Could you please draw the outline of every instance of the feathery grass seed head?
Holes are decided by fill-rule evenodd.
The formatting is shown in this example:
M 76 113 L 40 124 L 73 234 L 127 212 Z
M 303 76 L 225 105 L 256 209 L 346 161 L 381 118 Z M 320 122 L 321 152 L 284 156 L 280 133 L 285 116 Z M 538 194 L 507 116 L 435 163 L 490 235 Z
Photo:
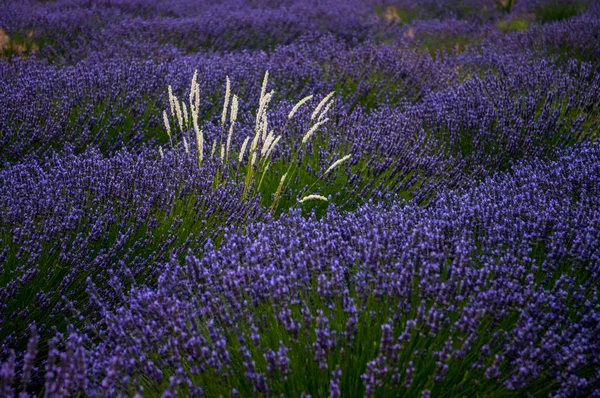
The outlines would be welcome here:
M 169 137 L 170 139 L 171 137 L 171 130 L 169 121 L 167 115 L 166 111 L 163 111 L 163 120 L 165 128 Z
M 311 116 L 311 120 L 314 120 L 317 115 L 318 115 L 320 111 L 334 94 L 335 92 L 336 91 L 331 91 L 327 96 L 322 99 L 313 112 Z
M 196 140 L 196 143 L 198 155 L 198 161 L 200 165 L 202 164 L 203 156 L 203 134 L 201 130 L 199 129 L 198 125 L 197 114 L 196 117 L 193 117 L 193 121 Z
M 265 73 L 263 80 L 260 97 L 261 99 L 265 96 L 267 84 L 268 84 L 269 71 L 267 70 Z
M 330 119 L 327 118 L 323 120 L 314 124 L 304 136 L 302 140 L 302 144 L 305 144 L 312 136 L 319 127 Z
M 263 142 L 262 148 L 261 151 L 261 157 L 263 157 L 266 153 L 270 147 L 271 144 L 274 138 L 274 135 L 272 130 L 267 136 Z
M 232 103 L 231 110 L 230 118 L 231 122 L 235 122 L 237 120 L 238 110 L 238 99 L 237 95 L 234 95 L 232 99 Z
M 187 127 L 185 128 L 189 128 L 188 122 L 189 124 L 188 112 L 186 104 L 182 101 L 183 111 L 183 115 L 184 125 Z
M 268 159 L 270 157 L 271 153 L 280 140 L 281 138 L 281 136 L 277 136 L 277 138 L 273 140 L 273 141 L 266 153 L 264 157 L 266 159 Z
M 351 155 L 349 154 L 340 159 L 339 159 L 332 164 L 326 171 L 324 174 L 325 175 L 326 175 L 331 171 L 347 160 L 351 158 Z
M 196 69 L 193 76 L 190 88 L 189 99 L 190 109 L 193 113 L 194 106 L 198 107 L 198 103 L 193 101 L 195 96 L 197 81 L 198 70 Z
M 230 91 L 230 81 L 228 75 L 226 78 L 226 88 L 224 102 L 221 120 L 221 123 L 224 127 L 226 120 L 227 112 L 229 103 Z
M 290 120 L 295 114 L 299 109 L 301 107 L 307 102 L 314 97 L 312 96 L 314 95 L 309 95 L 300 100 L 292 109 L 288 115 L 288 118 L 286 119 Z
M 173 117 L 175 116 L 175 101 L 172 90 L 172 86 L 170 85 L 169 84 L 168 89 L 169 101 L 172 118 Z
M 335 100 L 331 100 L 323 110 L 320 114 L 318 118 L 318 121 L 321 121 L 326 115 L 332 105 L 334 101 Z
M 241 147 L 238 161 L 241 163 L 242 162 L 245 151 L 250 138 L 248 135 L 243 142 L 242 146 Z
M 306 196 L 300 200 L 299 199 L 299 203 L 303 203 L 307 201 L 315 200 L 319 200 L 328 202 L 328 199 L 325 197 L 320 195 L 312 194 Z
M 176 113 L 177 118 L 181 133 L 182 131 L 183 133 L 183 127 L 182 112 L 180 104 L 178 99 L 175 95 L 174 99 L 175 103 L 175 107 Z

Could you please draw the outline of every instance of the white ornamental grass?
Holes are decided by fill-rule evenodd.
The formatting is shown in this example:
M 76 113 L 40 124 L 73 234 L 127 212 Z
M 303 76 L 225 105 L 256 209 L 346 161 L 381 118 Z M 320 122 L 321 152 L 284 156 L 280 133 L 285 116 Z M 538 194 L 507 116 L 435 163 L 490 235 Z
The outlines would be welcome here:
M 263 142 L 263 145 L 261 151 L 261 157 L 264 157 L 274 139 L 274 135 L 272 130 L 267 136 Z
M 238 161 L 239 161 L 240 164 L 242 162 L 245 151 L 250 138 L 248 135 L 243 142 L 242 146 L 241 147 Z
M 277 136 L 277 137 L 272 143 L 266 153 L 264 158 L 267 159 L 269 159 L 272 151 L 279 142 L 281 138 L 281 136 Z
M 194 91 L 194 105 L 196 113 L 198 113 L 199 109 L 200 99 L 199 100 L 200 95 L 199 90 L 199 86 L 196 81 L 195 86 L 191 88 L 191 91 Z
M 229 159 L 229 155 L 231 143 L 231 140 L 235 124 L 237 120 L 238 108 L 238 97 L 234 94 L 232 101 L 230 120 L 231 123 L 227 140 L 226 157 L 226 161 L 230 160 Z
M 237 121 L 238 109 L 238 103 L 239 99 L 238 99 L 237 95 L 234 95 L 232 101 L 231 113 L 230 118 L 231 122 L 235 122 Z
M 174 117 L 174 110 L 175 104 L 174 97 L 172 91 L 172 86 L 170 85 L 169 84 L 168 89 L 169 101 L 171 113 L 171 116 Z
M 248 194 L 256 195 L 259 191 L 266 174 L 271 167 L 271 160 L 272 152 L 281 140 L 288 122 L 295 116 L 299 109 L 312 99 L 313 95 L 306 96 L 296 103 L 288 113 L 286 121 L 277 136 L 273 130 L 269 130 L 268 110 L 270 102 L 274 97 L 274 91 L 267 92 L 269 73 L 266 70 L 262 83 L 254 131 L 254 137 L 249 136 L 245 137 L 238 154 L 238 161 L 241 165 L 247 151 L 248 153 L 243 199 L 244 201 Z M 183 135 L 184 126 L 188 128 L 193 127 L 195 135 L 199 167 L 202 167 L 204 148 L 204 135 L 198 123 L 200 104 L 198 73 L 196 69 L 193 76 L 189 93 L 189 103 L 181 102 L 173 93 L 172 87 L 168 85 L 169 103 L 172 117 L 177 123 L 182 134 L 182 141 L 186 154 L 190 149 L 188 141 Z M 220 138 L 213 141 L 210 156 L 214 157 L 218 149 L 222 163 L 228 163 L 231 150 L 233 133 L 238 119 L 239 98 L 231 92 L 231 82 L 227 75 L 222 115 L 220 119 L 222 128 Z M 331 92 L 321 100 L 311 114 L 311 126 L 302 138 L 301 145 L 306 144 L 320 127 L 330 119 L 325 117 L 332 105 L 334 92 Z M 295 152 L 294 158 L 281 178 L 275 194 L 271 209 L 275 211 L 282 192 L 289 181 L 288 176 L 297 172 L 292 168 L 298 164 L 296 158 L 301 152 Z M 167 112 L 163 110 L 163 122 L 173 148 L 173 138 L 171 126 Z M 352 155 L 348 155 L 336 161 L 325 171 L 324 176 L 349 159 Z M 310 194 L 297 201 L 301 203 L 311 200 L 329 201 L 323 196 Z M 230 119 L 230 123 L 225 143 L 223 142 L 228 112 Z M 255 173 L 261 173 L 257 188 L 251 190 L 250 186 L 255 184 Z M 164 157 L 163 148 L 159 148 L 160 155 Z M 217 176 L 216 184 L 220 183 Z
M 229 103 L 230 91 L 230 81 L 228 76 L 226 76 L 226 88 L 224 102 L 222 114 L 221 121 L 222 126 L 224 126 L 226 121 L 227 111 Z
M 268 81 L 269 74 L 268 69 L 265 73 L 262 85 L 261 90 L 260 98 L 263 98 L 265 96 L 266 88 Z
M 331 100 L 320 114 L 318 118 L 318 121 L 321 121 L 326 115 L 333 103 L 333 100 Z
M 163 120 L 169 139 L 171 147 L 173 147 L 173 142 L 172 138 L 170 124 L 167 115 L 166 111 L 163 111 Z
M 177 119 L 180 129 L 181 132 L 183 132 L 183 128 L 182 113 L 181 107 L 178 98 L 175 96 L 174 95 L 175 107 Z
M 312 96 L 314 95 L 309 95 L 300 100 L 292 109 L 288 115 L 288 116 L 287 120 L 291 120 L 292 118 L 296 113 L 299 109 L 301 107 L 307 102 L 314 97 Z
M 252 141 L 250 148 L 250 152 L 255 152 L 257 148 L 258 143 L 260 136 L 258 133 L 256 133 Z
M 274 196 L 273 202 L 271 206 L 271 212 L 273 212 L 276 210 L 286 179 L 288 173 L 285 173 L 281 178 L 278 186 Z
M 287 173 L 286 173 L 281 177 L 280 182 L 278 186 L 277 192 L 281 193 L 280 192 L 286 179 L 287 175 Z
M 351 155 L 347 155 L 342 158 L 336 161 L 328 168 L 324 174 L 325 175 L 326 175 L 341 164 L 351 158 Z
M 198 116 L 196 112 L 193 118 L 193 122 L 196 140 L 197 153 L 198 157 L 199 167 L 201 167 L 203 159 L 203 132 L 199 129 L 198 124 Z
M 258 131 L 260 122 L 262 121 L 262 116 L 263 110 L 265 106 L 265 98 L 266 88 L 268 81 L 268 71 L 266 71 L 265 74 L 262 85 L 259 100 L 259 106 L 256 118 L 255 131 Z
M 267 133 L 268 127 L 268 118 L 265 112 L 262 116 L 261 133 L 261 140 L 264 141 L 266 140 Z
M 311 120 L 314 120 L 315 118 L 319 113 L 319 112 L 325 105 L 333 95 L 334 95 L 335 91 L 333 91 L 330 93 L 325 97 L 322 100 L 317 106 L 313 112 L 311 116 Z
M 186 104 L 182 101 L 183 113 L 184 126 L 187 128 L 189 128 L 189 125 L 188 112 Z
M 198 103 L 193 101 L 196 90 L 197 80 L 198 71 L 196 70 L 195 69 L 190 88 L 189 97 L 189 99 L 190 109 L 193 114 L 194 108 L 194 103 L 197 107 Z
M 328 199 L 325 197 L 320 195 L 312 194 L 310 195 L 308 195 L 299 200 L 299 203 L 303 203 L 307 201 L 318 200 L 324 201 L 328 202 Z
M 319 127 L 323 124 L 327 122 L 329 119 L 327 118 L 314 124 L 308 131 L 304 136 L 302 140 L 302 144 L 306 144 L 308 141 Z

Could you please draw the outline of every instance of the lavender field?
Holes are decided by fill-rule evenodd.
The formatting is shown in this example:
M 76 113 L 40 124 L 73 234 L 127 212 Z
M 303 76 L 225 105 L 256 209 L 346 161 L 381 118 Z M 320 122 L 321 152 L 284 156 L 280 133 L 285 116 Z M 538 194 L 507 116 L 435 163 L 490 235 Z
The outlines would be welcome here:
M 591 0 L 0 0 L 0 397 L 600 397 L 600 2 Z

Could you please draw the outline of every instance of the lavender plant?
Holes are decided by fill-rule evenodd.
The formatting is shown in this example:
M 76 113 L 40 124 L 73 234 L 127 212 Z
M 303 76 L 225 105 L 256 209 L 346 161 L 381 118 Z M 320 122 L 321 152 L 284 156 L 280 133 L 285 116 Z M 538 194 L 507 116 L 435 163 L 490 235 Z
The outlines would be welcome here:
M 0 285 L 0 333 L 3 349 L 23 347 L 22 335 L 29 327 L 29 322 L 36 322 L 42 335 L 47 338 L 52 326 L 63 325 L 65 317 L 70 317 L 71 310 L 65 306 L 65 300 L 75 300 L 77 309 L 86 305 L 84 280 L 91 275 L 101 280 L 125 273 L 138 280 L 154 281 L 161 272 L 151 266 L 149 261 L 168 259 L 182 248 L 203 245 L 207 238 L 219 241 L 225 232 L 219 226 L 226 225 L 232 230 L 250 221 L 262 218 L 263 214 L 256 200 L 240 201 L 241 187 L 231 182 L 222 184 L 215 190 L 212 186 L 217 165 L 208 163 L 199 172 L 192 158 L 176 157 L 169 153 L 160 159 L 153 149 L 138 155 L 123 151 L 111 158 L 104 158 L 97 150 L 78 155 L 67 152 L 42 162 L 28 162 L 0 171 L 0 183 L 4 188 L 0 194 L 0 238 L 2 242 Z

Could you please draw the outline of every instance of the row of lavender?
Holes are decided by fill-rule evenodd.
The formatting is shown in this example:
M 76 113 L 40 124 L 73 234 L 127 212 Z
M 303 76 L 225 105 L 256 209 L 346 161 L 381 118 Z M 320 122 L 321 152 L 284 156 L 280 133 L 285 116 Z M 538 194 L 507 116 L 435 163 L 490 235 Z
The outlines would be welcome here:
M 228 232 L 217 249 L 208 241 L 200 258 L 189 254 L 183 267 L 175 260 L 149 267 L 162 270 L 156 289 L 135 284 L 136 267 L 123 265 L 106 273 L 104 287 L 88 278 L 87 287 L 95 313 L 72 311 L 83 324 L 51 339 L 45 367 L 35 368 L 33 360 L 40 337 L 34 325 L 22 372 L 18 371 L 14 354 L 2 367 L 3 387 L 8 394 L 14 378 L 34 379 L 37 372 L 45 376 L 45 391 L 49 396 L 81 393 L 110 396 L 135 394 L 173 396 L 178 392 L 195 396 L 306 395 L 318 396 L 420 394 L 427 396 L 480 394 L 578 396 L 598 396 L 600 379 L 600 298 L 598 293 L 600 254 L 600 146 L 592 145 L 569 151 L 555 162 L 524 162 L 508 173 L 489 178 L 478 186 L 441 193 L 428 207 L 368 205 L 349 215 L 332 210 L 319 222 L 294 212 L 276 221 L 252 224 L 245 233 Z
M 0 118 L 2 163 L 12 163 L 30 155 L 42 156 L 49 148 L 59 148 L 66 142 L 73 144 L 79 151 L 91 144 L 100 146 L 110 153 L 124 146 L 135 148 L 146 142 L 154 145 L 165 142 L 161 114 L 167 100 L 165 86 L 171 84 L 175 93 L 185 98 L 189 80 L 195 69 L 199 70 L 198 80 L 201 88 L 200 118 L 206 131 L 218 123 L 225 75 L 230 75 L 234 89 L 241 97 L 240 112 L 249 116 L 260 91 L 257 86 L 266 68 L 270 69 L 277 102 L 293 100 L 311 93 L 316 94 L 339 90 L 332 127 L 342 136 L 361 147 L 352 149 L 368 153 L 374 143 L 364 139 L 365 133 L 348 122 L 370 110 L 391 111 L 404 121 L 392 128 L 429 136 L 447 146 L 450 153 L 472 159 L 472 163 L 493 166 L 539 151 L 550 151 L 589 136 L 598 126 L 600 78 L 593 64 L 572 61 L 562 65 L 524 53 L 498 54 L 488 49 L 434 61 L 429 55 L 416 53 L 406 48 L 371 44 L 350 48 L 338 40 L 328 37 L 281 47 L 272 53 L 261 53 L 181 57 L 162 65 L 147 61 L 124 62 L 120 61 L 84 62 L 72 67 L 60 68 L 37 61 L 19 60 L 12 63 L 0 63 L 0 74 L 5 82 L 0 88 Z
M 90 144 L 96 144 L 113 151 L 125 145 L 134 148 L 150 140 L 165 142 L 162 120 L 162 111 L 168 102 L 165 88 L 171 84 L 176 95 L 186 98 L 190 79 L 197 69 L 201 95 L 200 121 L 217 123 L 224 92 L 225 76 L 229 76 L 233 84 L 232 88 L 240 97 L 240 111 L 248 113 L 257 102 L 263 75 L 269 69 L 277 101 L 296 100 L 308 94 L 324 95 L 335 89 L 341 89 L 352 84 L 356 86 L 336 108 L 343 107 L 348 112 L 368 96 L 379 96 L 372 103 L 398 102 L 418 99 L 428 92 L 446 85 L 454 76 L 452 69 L 435 63 L 429 56 L 391 47 L 381 48 L 370 45 L 352 48 L 332 36 L 313 38 L 308 37 L 289 46 L 281 47 L 271 53 L 260 52 L 206 55 L 200 54 L 177 58 L 165 63 L 139 60 L 129 62 L 120 60 L 81 62 L 75 66 L 62 68 L 37 60 L 16 60 L 12 63 L 2 63 L 0 72 L 6 83 L 1 88 L 1 128 L 5 133 L 0 137 L 4 159 L 17 160 L 30 153 L 42 152 L 52 145 L 59 148 L 66 141 L 83 148 Z M 395 76 L 397 88 L 385 99 L 385 82 L 380 78 L 371 82 L 363 78 L 370 75 Z
M 78 48 L 87 51 L 66 68 L 43 52 L 30 54 L 33 58 L 12 58 L 11 62 L 0 62 L 0 75 L 5 83 L 0 88 L 0 149 L 3 161 L 17 161 L 27 154 L 45 151 L 49 147 L 60 148 L 64 142 L 75 142 L 81 150 L 91 143 L 113 151 L 125 145 L 131 148 L 158 137 L 165 85 L 172 84 L 177 91 L 183 91 L 194 69 L 200 68 L 203 99 L 201 118 L 208 122 L 221 98 L 224 78 L 227 74 L 242 87 L 255 88 L 266 68 L 271 71 L 280 98 L 292 99 L 308 93 L 326 93 L 336 88 L 350 111 L 359 105 L 367 109 L 418 103 L 431 92 L 459 87 L 474 76 L 482 80 L 482 90 L 493 96 L 507 96 L 505 102 L 525 101 L 536 112 L 524 115 L 521 130 L 516 125 L 491 135 L 533 135 L 529 127 L 537 123 L 539 109 L 546 108 L 551 113 L 559 108 L 575 112 L 567 118 L 596 120 L 597 77 L 598 41 L 598 9 L 592 4 L 573 2 L 586 13 L 568 20 L 532 27 L 522 32 L 503 32 L 497 25 L 474 20 L 429 20 L 408 25 L 379 21 L 379 10 L 402 10 L 402 4 L 352 2 L 341 9 L 332 4 L 261 2 L 254 4 L 199 5 L 195 2 L 161 2 L 151 5 L 135 1 L 63 1 L 53 3 L 26 2 L 5 9 L 0 15 L 0 28 L 6 28 L 4 48 L 20 38 L 54 43 L 49 46 L 73 54 Z M 196 40 L 203 35 L 193 29 L 211 29 L 206 20 L 223 22 L 225 31 L 246 35 L 248 40 L 264 41 L 253 32 L 258 29 L 276 38 L 285 37 L 277 18 L 294 18 L 295 23 L 283 23 L 285 27 L 300 25 L 291 41 L 282 40 L 273 51 L 240 50 L 229 52 L 220 43 L 207 52 L 168 50 L 169 28 L 150 25 L 147 30 L 155 35 L 147 40 L 156 47 L 154 52 L 144 50 L 139 31 L 127 39 L 114 30 L 136 32 L 128 23 L 146 24 L 152 21 L 192 30 L 174 34 L 175 41 Z M 502 79 L 516 79 L 509 92 L 498 92 L 496 87 L 486 88 L 497 75 Z M 230 26 L 212 14 L 217 11 L 240 23 L 257 23 L 257 29 Z M 47 36 L 65 31 L 82 43 L 58 45 L 59 38 Z M 486 119 L 499 105 L 487 104 L 476 109 L 475 119 Z M 516 2 L 521 13 L 546 4 L 542 1 Z M 421 106 L 426 110 L 435 105 L 443 113 L 447 107 L 441 101 L 454 102 L 453 98 L 445 97 Z M 371 32 L 360 40 L 349 40 L 339 32 L 357 32 L 362 29 Z M 427 2 L 422 9 L 455 8 L 456 4 Z M 236 90 L 253 105 L 258 90 Z M 592 62 L 578 71 L 568 64 L 571 58 Z M 95 46 L 85 32 L 102 33 Z M 551 99 L 542 98 L 548 85 L 556 93 Z M 581 93 L 584 99 L 575 104 L 571 93 Z M 491 127 L 476 125 L 472 129 L 488 132 Z M 215 36 L 232 43 L 220 30 Z
M 12 40 L 5 50 L 21 54 L 36 53 L 46 58 L 68 63 L 75 63 L 90 57 L 133 57 L 170 58 L 178 55 L 202 50 L 217 51 L 247 49 L 271 49 L 278 45 L 290 44 L 307 32 L 331 33 L 348 42 L 393 39 L 422 41 L 435 35 L 452 35 L 477 41 L 489 34 L 495 36 L 492 22 L 508 20 L 509 26 L 513 21 L 536 22 L 554 22 L 586 12 L 594 17 L 600 14 L 600 8 L 594 0 L 524 0 L 518 1 L 476 0 L 428 1 L 418 2 L 399 0 L 346 1 L 320 0 L 281 1 L 261 0 L 248 2 L 233 0 L 215 3 L 208 1 L 161 1 L 149 3 L 135 0 L 64 0 L 49 2 L 27 0 L 12 5 L 0 14 L 0 26 Z M 567 52 L 590 57 L 597 53 L 598 38 L 589 26 L 590 18 L 525 32 L 525 42 L 541 51 L 558 50 L 555 44 L 562 44 Z M 405 23 L 424 19 L 425 24 L 405 25 Z M 543 10 L 556 10 L 555 15 L 545 15 Z M 564 43 L 565 39 L 574 43 Z

